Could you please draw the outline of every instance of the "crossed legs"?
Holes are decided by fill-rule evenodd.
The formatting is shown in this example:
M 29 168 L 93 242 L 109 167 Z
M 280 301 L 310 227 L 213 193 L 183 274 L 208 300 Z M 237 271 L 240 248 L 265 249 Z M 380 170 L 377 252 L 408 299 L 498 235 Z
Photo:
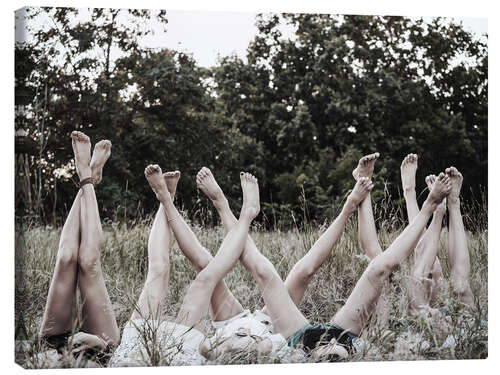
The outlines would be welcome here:
M 252 274 L 258 285 L 267 307 L 267 312 L 270 316 L 273 323 L 274 331 L 281 334 L 286 338 L 308 324 L 308 322 L 297 308 L 291 299 L 286 288 L 271 262 L 259 252 L 254 242 L 249 235 L 247 237 L 244 250 L 240 260 L 244 267 Z M 228 202 L 210 170 L 204 167 L 198 173 L 196 179 L 198 188 L 204 192 L 212 201 L 220 216 L 225 230 L 228 232 L 236 225 L 236 219 L 230 209 Z
M 441 173 L 434 184 L 432 189 L 423 205 L 421 210 L 410 224 L 396 239 L 389 248 L 382 252 L 373 259 L 358 281 L 354 289 L 345 304 L 332 319 L 333 323 L 357 335 L 359 335 L 374 310 L 376 303 L 391 272 L 403 262 L 411 253 L 415 247 L 422 231 L 425 227 L 427 221 L 438 205 L 450 191 L 451 185 L 449 177 L 445 174 Z
M 435 306 L 439 289 L 443 276 L 441 266 L 437 254 L 442 222 L 446 207 L 444 203 L 434 213 L 432 222 L 417 246 L 415 263 L 412 272 L 412 277 L 410 290 L 411 308 L 413 312 L 418 312 L 423 306 Z M 459 196 L 463 177 L 455 167 L 449 167 L 445 171 L 451 182 L 451 191 L 449 197 L 446 201 L 449 215 L 448 242 L 448 256 L 450 267 L 450 279 L 453 292 L 457 295 L 461 302 L 469 306 L 474 307 L 473 295 L 470 286 L 470 262 L 465 231 L 460 210 L 460 203 Z M 417 155 L 411 153 L 405 157 L 401 166 L 401 172 L 404 194 L 407 206 L 409 221 L 411 222 L 418 211 L 415 189 L 415 175 L 417 167 Z M 436 176 L 431 175 L 426 178 L 426 183 L 430 188 Z
M 273 265 L 259 252 L 252 239 L 248 237 L 243 255 L 240 260 L 245 267 L 256 280 L 262 293 L 266 305 L 264 309 L 271 317 L 275 332 L 281 333 L 286 338 L 305 326 L 308 322 L 297 307 L 301 300 L 311 278 L 330 253 L 336 241 L 340 235 L 350 214 L 354 211 L 359 203 L 366 195 L 373 186 L 367 178 L 360 178 L 348 199 L 341 214 L 330 226 L 327 230 L 316 242 L 312 248 L 294 267 L 283 284 Z M 197 186 L 212 200 L 221 217 L 224 228 L 228 231 L 234 225 L 235 219 L 229 207 L 228 202 L 209 169 L 203 167 L 197 175 Z
M 260 210 L 258 187 L 257 180 L 251 174 L 241 173 L 241 179 L 243 194 L 243 205 L 239 220 L 236 225 L 226 236 L 217 255 L 200 271 L 188 290 L 176 320 L 176 322 L 189 326 L 199 327 L 200 321 L 207 312 L 214 290 L 223 278 L 232 268 L 240 256 L 247 236 L 250 223 Z M 147 167 L 145 173 L 149 183 L 163 207 L 168 221 L 175 235 L 180 247 L 184 246 L 191 250 L 189 242 L 195 240 L 195 244 L 199 244 L 191 230 L 183 220 L 174 205 L 166 184 L 161 174 L 161 169 L 155 165 Z M 192 256 L 199 256 L 194 253 L 188 253 Z
M 93 184 L 86 184 L 78 192 L 62 231 L 55 269 L 49 290 L 46 307 L 41 328 L 41 336 L 49 336 L 72 331 L 72 309 L 74 305 L 77 280 L 79 284 L 83 303 L 83 318 L 82 331 L 101 337 L 109 344 L 119 344 L 119 331 L 108 294 L 105 286 L 100 263 L 100 248 L 102 240 L 102 231 Z M 92 161 L 90 155 L 90 140 L 86 135 L 80 132 L 72 132 L 72 139 L 73 148 L 75 155 L 75 162 L 80 180 L 91 177 L 94 183 L 100 182 L 102 175 L 102 169 L 110 154 L 111 145 L 110 141 L 100 141 L 95 146 Z

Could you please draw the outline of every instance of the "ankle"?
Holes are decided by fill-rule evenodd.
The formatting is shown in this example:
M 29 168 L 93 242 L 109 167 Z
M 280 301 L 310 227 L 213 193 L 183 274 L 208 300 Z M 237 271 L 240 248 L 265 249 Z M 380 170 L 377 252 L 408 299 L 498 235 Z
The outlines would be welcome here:
M 403 187 L 403 194 L 405 198 L 408 196 L 412 197 L 417 195 L 416 194 L 415 186 L 410 186 L 408 187 Z
M 219 212 L 229 208 L 229 204 L 227 198 L 223 195 L 221 195 L 221 196 L 214 200 L 212 200 L 214 206 Z
M 458 197 L 452 197 L 450 194 L 447 199 L 447 204 L 449 208 L 460 208 L 460 198 Z
M 79 167 L 78 174 L 80 181 L 84 180 L 84 179 L 92 177 L 92 173 L 91 168 L 87 166 L 88 167 L 80 168 Z

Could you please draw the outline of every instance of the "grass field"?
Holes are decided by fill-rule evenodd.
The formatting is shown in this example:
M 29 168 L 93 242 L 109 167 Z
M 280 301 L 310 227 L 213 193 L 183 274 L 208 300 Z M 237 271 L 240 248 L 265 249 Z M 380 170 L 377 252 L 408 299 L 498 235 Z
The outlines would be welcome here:
M 363 334 L 366 345 L 364 350 L 355 354 L 351 360 L 374 361 L 440 359 L 486 358 L 488 354 L 488 328 L 487 205 L 483 204 L 468 211 L 464 219 L 472 231 L 467 234 L 472 269 L 471 286 L 480 308 L 477 314 L 463 320 L 464 312 L 449 291 L 449 286 L 444 288 L 440 297 L 441 309 L 453 318 L 455 345 L 447 348 L 441 346 L 447 337 L 429 329 L 428 322 L 414 319 L 407 314 L 408 297 L 406 290 L 411 258 L 392 274 L 390 295 L 391 319 L 388 326 L 381 329 L 372 324 Z M 36 339 L 55 262 L 60 228 L 30 227 L 16 241 L 16 362 L 30 368 L 47 366 L 38 359 Z M 102 261 L 104 276 L 120 329 L 125 325 L 143 285 L 147 269 L 147 242 L 151 218 L 130 225 L 110 223 L 104 225 L 105 241 L 102 251 Z M 299 308 L 310 322 L 327 322 L 345 302 L 357 280 L 368 264 L 368 260 L 363 254 L 357 238 L 356 215 L 353 215 L 331 255 L 314 278 Z M 259 249 L 274 264 L 283 280 L 296 262 L 303 256 L 326 227 L 326 223 L 321 226 L 306 225 L 302 228 L 285 231 L 253 228 L 252 235 Z M 175 316 L 188 286 L 195 276 L 195 271 L 175 243 L 170 253 L 171 261 L 168 302 L 165 308 L 165 315 Z M 229 287 L 245 308 L 253 309 L 262 307 L 263 302 L 256 284 L 249 273 L 239 264 L 224 278 Z M 385 220 L 380 217 L 382 210 L 376 209 L 380 244 L 386 248 L 402 229 L 401 221 L 392 216 Z M 191 222 L 194 231 L 203 245 L 214 254 L 225 235 L 221 227 L 205 229 Z M 447 260 L 447 232 L 443 229 L 439 255 L 445 277 L 449 275 Z M 227 363 L 251 363 L 257 360 L 251 356 L 221 361 Z M 85 366 L 69 359 L 58 364 L 63 367 Z M 258 362 L 267 362 L 261 357 Z

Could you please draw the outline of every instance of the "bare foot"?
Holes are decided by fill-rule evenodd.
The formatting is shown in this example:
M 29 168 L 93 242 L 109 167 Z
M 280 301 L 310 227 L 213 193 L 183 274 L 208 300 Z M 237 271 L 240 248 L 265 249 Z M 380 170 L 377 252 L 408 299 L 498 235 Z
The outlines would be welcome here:
M 430 192 L 425 202 L 430 204 L 434 211 L 436 208 L 451 191 L 451 182 L 449 177 L 445 173 L 440 173 L 433 184 Z
M 417 154 L 408 154 L 403 160 L 400 168 L 401 174 L 402 185 L 404 193 L 413 192 L 415 191 L 415 187 L 416 185 L 415 180 L 416 172 L 418 165 L 418 158 Z
M 73 151 L 74 151 L 75 160 L 75 164 L 78 176 L 81 180 L 85 178 L 91 177 L 91 170 L 89 165 L 91 158 L 91 145 L 89 137 L 82 132 L 78 131 L 73 131 L 71 134 Z
M 241 211 L 240 216 L 243 215 L 247 217 L 252 220 L 257 216 L 260 211 L 260 202 L 258 180 L 254 176 L 249 173 L 241 172 L 240 177 L 243 194 L 243 203 Z
M 446 169 L 445 172 L 450 179 L 451 183 L 451 191 L 449 195 L 449 203 L 451 204 L 455 204 L 459 202 L 459 198 L 462 184 L 463 180 L 462 174 L 453 166 Z
M 210 199 L 215 202 L 224 197 L 224 195 L 221 189 L 217 183 L 212 173 L 208 167 L 201 168 L 196 177 L 197 187 Z
M 434 174 L 427 176 L 425 179 L 425 181 L 430 192 L 432 189 L 433 185 L 437 178 Z M 436 209 L 435 214 L 440 214 L 444 215 L 446 211 L 446 197 L 438 206 Z
M 354 211 L 357 207 L 366 197 L 373 187 L 373 183 L 371 181 L 368 177 L 359 177 L 353 189 L 347 198 L 346 205 L 350 210 Z
M 145 168 L 145 172 L 144 172 L 150 186 L 156 195 L 157 199 L 161 202 L 165 199 L 170 199 L 170 195 L 166 185 L 164 177 L 163 177 L 161 168 L 157 164 L 153 165 L 149 165 Z
M 352 175 L 356 181 L 361 177 L 367 177 L 371 179 L 373 173 L 375 161 L 381 155 L 377 152 L 375 153 L 363 156 L 359 161 L 357 167 L 353 170 Z
M 174 200 L 177 184 L 180 178 L 181 172 L 177 170 L 172 172 L 167 172 L 163 174 L 164 180 L 171 197 L 172 201 Z
M 94 184 L 98 184 L 102 178 L 102 172 L 103 168 L 111 153 L 111 149 L 112 143 L 108 140 L 100 140 L 94 147 L 94 151 L 90 163 L 90 167 L 92 172 L 92 176 Z

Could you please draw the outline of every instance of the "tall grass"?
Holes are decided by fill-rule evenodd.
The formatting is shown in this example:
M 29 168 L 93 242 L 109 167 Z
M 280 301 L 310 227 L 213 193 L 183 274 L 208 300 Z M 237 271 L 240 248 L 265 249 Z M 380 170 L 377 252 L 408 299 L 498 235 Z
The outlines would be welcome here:
M 427 321 L 410 317 L 407 312 L 408 300 L 406 288 L 412 258 L 408 259 L 391 277 L 390 302 L 391 318 L 386 328 L 372 324 L 363 333 L 364 345 L 362 350 L 355 354 L 353 360 L 401 360 L 487 358 L 488 321 L 487 286 L 488 277 L 487 256 L 487 203 L 474 201 L 475 206 L 465 208 L 464 220 L 470 230 L 467 234 L 472 269 L 471 284 L 479 308 L 477 313 L 467 316 L 451 294 L 449 286 L 442 289 L 440 297 L 441 310 L 452 318 L 455 346 L 442 347 L 447 335 L 430 329 Z M 37 335 L 55 262 L 61 228 L 41 227 L 28 227 L 16 240 L 16 338 L 17 342 L 16 361 L 25 367 L 32 368 L 55 366 L 52 362 L 44 362 L 40 358 Z M 147 243 L 151 217 L 129 225 L 107 221 L 104 225 L 105 240 L 102 249 L 102 266 L 106 284 L 120 329 L 126 323 L 143 286 L 147 270 Z M 345 302 L 358 279 L 368 264 L 368 258 L 363 254 L 358 241 L 356 215 L 352 216 L 331 254 L 312 281 L 299 308 L 310 322 L 327 322 Z M 284 231 L 277 228 L 270 231 L 255 226 L 251 234 L 258 248 L 272 262 L 283 279 L 295 264 L 308 250 L 329 224 L 315 225 L 307 221 L 303 226 Z M 176 315 L 188 286 L 195 276 L 194 269 L 174 242 L 170 254 L 171 263 L 168 298 L 163 314 L 171 317 Z M 256 283 L 248 272 L 239 264 L 224 278 L 231 290 L 245 308 L 256 309 L 264 305 Z M 400 213 L 392 211 L 389 202 L 383 202 L 381 206 L 374 207 L 381 247 L 386 248 L 404 227 Z M 221 227 L 206 228 L 195 223 L 190 223 L 201 243 L 214 254 L 225 236 Z M 271 362 L 275 360 L 251 355 L 243 355 L 236 358 L 221 359 L 216 363 L 253 363 Z M 447 259 L 447 232 L 444 228 L 439 253 L 445 278 L 450 277 Z M 66 359 L 58 364 L 64 367 L 85 366 L 83 362 Z

